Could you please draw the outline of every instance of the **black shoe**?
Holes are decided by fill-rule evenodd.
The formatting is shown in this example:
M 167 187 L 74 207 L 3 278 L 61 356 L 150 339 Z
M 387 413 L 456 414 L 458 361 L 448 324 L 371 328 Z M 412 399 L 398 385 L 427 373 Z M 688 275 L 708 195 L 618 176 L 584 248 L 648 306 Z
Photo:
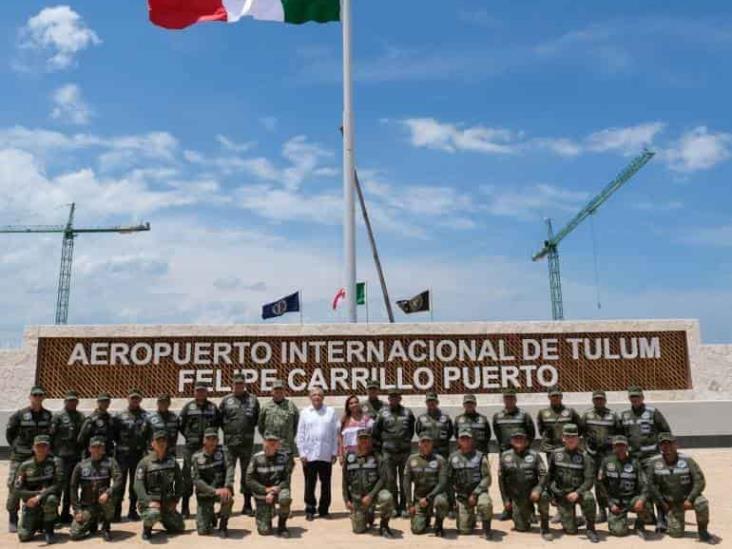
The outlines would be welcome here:
M 248 516 L 252 517 L 256 515 L 252 505 L 251 496 L 245 494 L 244 499 L 244 504 L 242 510 L 242 515 Z
M 227 538 L 228 536 L 228 518 L 224 518 L 222 517 L 219 522 L 219 531 L 220 533 L 222 538 Z
M 500 515 L 498 515 L 497 520 L 502 521 L 507 521 L 507 520 L 511 519 L 511 514 L 508 510 L 504 509 Z
M 444 533 L 443 522 L 442 520 L 436 520 L 434 533 L 435 537 L 444 537 Z
M 379 532 L 380 536 L 387 539 L 393 539 L 393 534 L 389 526 L 389 520 L 382 519 L 380 523 Z
M 190 515 L 189 498 L 185 496 L 182 501 L 181 515 L 182 515 L 184 519 L 189 519 Z
M 313 513 L 309 512 L 307 512 L 306 515 L 306 520 L 309 521 L 313 521 L 314 519 L 315 518 Z
M 142 535 L 142 539 L 146 541 L 150 541 L 152 537 L 152 528 L 148 528 L 146 526 L 143 530 Z
M 643 519 L 639 518 L 638 517 L 635 521 L 634 530 L 635 528 L 635 534 L 642 539 L 645 540 L 646 538 L 645 523 Z
M 546 528 L 541 528 L 540 533 L 541 531 L 541 536 L 543 540 L 549 542 L 553 541 L 553 535 L 549 529 L 548 527 Z
M 54 525 L 55 524 L 52 523 L 44 525 L 44 539 L 47 545 L 55 543 L 54 529 Z
M 133 507 L 129 511 L 127 516 L 128 520 L 133 521 L 139 521 L 141 518 L 138 513 Z
M 101 535 L 104 541 L 109 542 L 111 541 L 111 534 L 110 527 L 109 523 L 103 523 L 101 531 Z
M 286 521 L 288 519 L 280 518 L 278 519 L 277 534 L 277 535 L 282 537 L 285 538 L 290 538 L 290 533 L 288 529 L 287 530 Z
M 491 521 L 484 520 L 483 523 L 483 529 L 484 537 L 487 541 L 492 539 L 491 532 Z
M 10 512 L 9 515 L 8 529 L 9 533 L 17 533 L 18 518 L 18 514 L 17 511 L 15 512 Z
M 595 522 L 598 524 L 607 522 L 607 513 L 605 509 L 601 508 L 599 511 Z
M 597 533 L 594 529 L 588 529 L 586 532 L 586 536 L 590 542 L 594 543 L 598 543 L 599 542 L 599 538 Z
M 698 537 L 701 542 L 707 543 L 711 543 L 713 542 L 713 538 L 706 528 L 699 528 L 698 533 Z

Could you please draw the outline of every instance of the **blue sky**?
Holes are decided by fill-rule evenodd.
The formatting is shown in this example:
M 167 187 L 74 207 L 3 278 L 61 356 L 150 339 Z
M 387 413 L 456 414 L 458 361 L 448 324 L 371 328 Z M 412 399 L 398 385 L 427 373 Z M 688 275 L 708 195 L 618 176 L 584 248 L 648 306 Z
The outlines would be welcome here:
M 436 321 L 542 319 L 550 318 L 546 264 L 529 261 L 544 236 L 543 218 L 550 216 L 558 228 L 647 144 L 657 157 L 594 216 L 600 283 L 596 285 L 591 226 L 585 222 L 560 248 L 567 318 L 700 318 L 706 341 L 732 341 L 732 218 L 732 124 L 729 107 L 732 8 L 726 2 L 495 2 L 471 0 L 407 2 L 355 1 L 355 44 L 357 159 L 394 299 L 433 288 Z M 141 322 L 258 323 L 261 304 L 302 288 L 306 321 L 339 321 L 343 314 L 329 311 L 330 299 L 341 284 L 340 29 L 338 24 L 295 27 L 254 21 L 199 25 L 182 32 L 165 31 L 148 24 L 145 2 L 39 1 L 8 1 L 0 26 L 0 224 L 64 222 L 68 202 L 76 200 L 78 225 L 151 221 L 152 232 L 133 236 L 81 236 L 76 245 L 70 319 L 73 323 Z M 4 235 L 1 250 L 0 341 L 17 339 L 25 325 L 49 322 L 53 316 L 60 245 L 58 236 Z M 359 278 L 370 282 L 370 320 L 385 318 L 365 235 L 359 231 Z

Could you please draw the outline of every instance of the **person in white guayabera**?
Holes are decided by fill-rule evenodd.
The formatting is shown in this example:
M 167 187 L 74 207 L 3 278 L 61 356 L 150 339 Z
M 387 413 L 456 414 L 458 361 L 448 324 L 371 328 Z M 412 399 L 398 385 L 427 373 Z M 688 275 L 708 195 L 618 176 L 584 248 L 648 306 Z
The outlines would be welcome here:
M 332 468 L 338 454 L 338 435 L 340 426 L 335 410 L 324 404 L 324 393 L 320 388 L 315 388 L 310 391 L 311 405 L 300 413 L 296 437 L 296 443 L 302 464 L 305 478 L 305 507 L 307 521 L 313 520 L 317 509 L 318 515 L 322 518 L 328 518 L 331 499 L 331 484 Z M 319 503 L 316 499 L 315 489 L 319 478 L 321 486 Z

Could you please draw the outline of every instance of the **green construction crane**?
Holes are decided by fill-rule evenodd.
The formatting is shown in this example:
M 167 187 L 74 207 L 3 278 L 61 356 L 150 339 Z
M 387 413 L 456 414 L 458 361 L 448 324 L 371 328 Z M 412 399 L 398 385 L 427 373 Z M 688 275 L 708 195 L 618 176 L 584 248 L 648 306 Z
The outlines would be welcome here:
M 548 267 L 553 320 L 564 320 L 564 315 L 558 249 L 559 243 L 573 231 L 584 220 L 591 215 L 642 168 L 651 160 L 655 153 L 646 149 L 642 153 L 631 161 L 616 178 L 612 181 L 579 212 L 562 230 L 555 234 L 553 231 L 551 219 L 546 219 L 547 231 L 547 238 L 544 242 L 543 248 L 532 256 L 533 262 L 548 256 Z
M 55 315 L 55 324 L 67 324 L 69 303 L 71 277 L 74 242 L 76 235 L 84 233 L 115 233 L 126 234 L 143 231 L 150 231 L 150 223 L 130 226 L 95 227 L 77 228 L 73 226 L 75 209 L 75 204 L 71 203 L 69 217 L 66 225 L 41 225 L 19 226 L 0 226 L 0 233 L 63 233 L 61 263 L 58 284 L 58 291 Z

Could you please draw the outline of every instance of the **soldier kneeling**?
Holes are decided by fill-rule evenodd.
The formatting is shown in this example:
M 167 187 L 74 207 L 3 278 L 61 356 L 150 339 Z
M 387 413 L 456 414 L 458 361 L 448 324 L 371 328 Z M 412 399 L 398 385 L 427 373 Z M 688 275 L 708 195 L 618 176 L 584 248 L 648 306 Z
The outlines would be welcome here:
M 114 496 L 122 488 L 122 474 L 119 466 L 114 458 L 105 456 L 106 441 L 104 437 L 96 436 L 91 438 L 89 446 L 90 457 L 83 460 L 74 467 L 70 482 L 70 501 L 73 511 L 73 520 L 70 530 L 71 540 L 81 540 L 88 536 L 95 531 L 100 523 L 102 536 L 105 541 L 111 541 L 110 524 L 115 512 L 115 505 Z
M 255 498 L 256 506 L 255 514 L 258 533 L 262 535 L 269 535 L 273 534 L 272 521 L 275 512 L 278 516 L 277 534 L 286 538 L 290 537 L 286 524 L 290 511 L 291 500 L 290 485 L 292 466 L 292 460 L 289 454 L 280 450 L 280 438 L 276 435 L 267 432 L 264 437 L 263 450 L 254 455 L 247 468 L 245 485 Z
M 345 504 L 350 513 L 353 533 L 360 534 L 366 532 L 369 526 L 374 521 L 374 514 L 378 514 L 380 521 L 380 534 L 387 539 L 393 537 L 389 524 L 394 506 L 394 501 L 391 493 L 386 487 L 387 466 L 381 456 L 374 452 L 372 444 L 371 433 L 370 429 L 359 429 L 357 433 L 357 451 L 346 455 L 343 465 L 342 490 Z
M 435 514 L 435 536 L 444 537 L 443 522 L 449 511 L 449 502 L 446 494 L 447 482 L 447 463 L 445 458 L 433 452 L 433 438 L 427 433 L 423 432 L 420 437 L 419 444 L 419 452 L 409 457 L 405 470 L 405 477 L 406 499 L 411 517 L 411 529 L 414 534 L 426 534 L 431 515 Z
M 184 519 L 176 508 L 183 492 L 183 481 L 181 471 L 173 455 L 169 454 L 167 450 L 167 433 L 163 431 L 156 431 L 153 435 L 152 446 L 153 450 L 139 462 L 135 475 L 135 488 L 143 521 L 143 528 L 142 539 L 147 541 L 151 540 L 153 526 L 160 521 L 168 533 L 181 533 L 185 528 Z
M 194 454 L 192 460 L 192 479 L 196 491 L 197 505 L 196 519 L 197 531 L 199 535 L 210 535 L 216 524 L 216 515 L 213 508 L 216 502 L 220 503 L 220 514 L 219 530 L 223 538 L 228 536 L 228 520 L 230 516 L 233 504 L 233 487 L 235 474 L 234 465 L 227 451 L 218 445 L 218 430 L 214 428 L 207 428 L 204 434 L 204 444 L 202 449 Z
M 18 537 L 21 542 L 31 541 L 36 531 L 43 530 L 46 544 L 54 543 L 54 525 L 58 516 L 59 495 L 63 484 L 63 472 L 62 463 L 50 454 L 50 439 L 48 435 L 36 435 L 33 441 L 33 457 L 21 463 L 17 470 L 14 483 L 15 493 L 23 502 L 22 515 L 17 529 Z

